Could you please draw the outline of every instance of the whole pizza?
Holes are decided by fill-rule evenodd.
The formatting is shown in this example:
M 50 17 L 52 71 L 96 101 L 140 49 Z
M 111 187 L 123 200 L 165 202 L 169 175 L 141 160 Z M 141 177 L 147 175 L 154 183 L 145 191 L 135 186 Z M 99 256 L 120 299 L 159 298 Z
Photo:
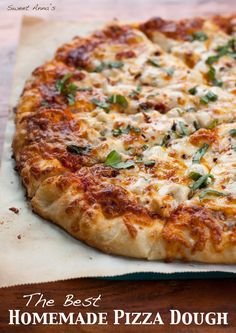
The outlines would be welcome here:
M 94 247 L 108 253 L 153 260 L 182 260 L 215 263 L 236 263 L 236 60 L 236 15 L 228 17 L 194 18 L 178 21 L 155 18 L 144 23 L 126 24 L 115 22 L 85 38 L 77 37 L 57 50 L 54 59 L 35 69 L 25 86 L 17 108 L 16 117 L 16 130 L 13 145 L 16 167 L 21 176 L 34 212 L 65 229 L 68 233 Z

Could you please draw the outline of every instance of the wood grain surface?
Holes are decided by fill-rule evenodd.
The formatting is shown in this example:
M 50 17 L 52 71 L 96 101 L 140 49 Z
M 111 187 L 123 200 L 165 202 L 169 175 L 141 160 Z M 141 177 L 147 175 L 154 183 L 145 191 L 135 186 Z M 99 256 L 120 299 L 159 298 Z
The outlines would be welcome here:
M 106 281 L 90 279 L 78 279 L 68 281 L 52 283 L 6 288 L 0 290 L 0 332 L 5 333 L 9 332 L 20 333 L 34 332 L 51 333 L 93 332 L 99 333 L 128 332 L 137 333 L 156 332 L 167 333 L 171 332 L 184 333 L 190 332 L 195 333 L 202 332 L 217 333 L 222 332 L 231 333 L 235 333 L 236 323 L 236 306 L 235 302 L 236 288 L 235 281 L 227 279 L 220 280 L 211 280 L 151 281 Z M 85 313 L 84 309 L 72 307 L 63 308 L 63 303 L 67 294 L 74 294 L 77 298 L 82 299 L 91 296 L 95 297 L 101 294 L 102 298 L 99 309 L 100 312 L 108 312 L 108 318 L 113 322 L 113 309 L 122 309 L 127 312 L 139 312 L 144 311 L 161 312 L 164 326 L 154 325 L 156 326 L 122 326 L 109 325 L 103 326 L 68 326 L 64 325 L 50 326 L 7 326 L 3 323 L 8 323 L 8 309 L 19 309 L 23 312 L 25 311 L 42 313 L 42 308 L 33 306 L 25 307 L 26 300 L 21 297 L 25 294 L 29 294 L 35 292 L 41 292 L 48 298 L 55 298 L 57 306 L 51 308 L 47 308 L 46 312 L 55 312 L 64 311 L 65 313 L 81 311 Z M 211 311 L 215 312 L 224 311 L 229 311 L 229 325 L 220 327 L 203 325 L 199 326 L 195 325 L 187 326 L 178 325 L 174 326 L 169 325 L 169 309 L 178 309 L 182 312 L 204 312 Z M 86 308 L 86 311 L 93 311 L 93 308 Z
M 235 279 L 186 280 L 136 281 L 108 281 L 93 279 L 80 279 L 41 284 L 19 286 L 0 289 L 0 333 L 11 332 L 17 333 L 30 332 L 57 332 L 61 333 L 80 332 L 101 332 L 105 333 L 122 332 L 160 332 L 164 333 L 173 332 L 182 333 L 217 332 L 236 333 L 236 305 L 235 301 L 236 291 Z M 0 73 L 1 78 L 0 93 L 0 154 L 2 147 L 5 125 L 7 120 L 9 99 L 21 19 L 22 15 L 32 15 L 52 19 L 94 21 L 107 21 L 115 17 L 122 20 L 144 20 L 156 15 L 168 18 L 177 18 L 202 15 L 211 15 L 217 13 L 225 13 L 236 12 L 236 0 L 217 1 L 191 0 L 180 1 L 176 0 L 65 0 L 55 1 L 51 0 L 37 1 L 30 0 L 22 1 L 0 0 Z M 102 300 L 99 311 L 108 312 L 111 317 L 114 308 L 130 311 L 143 311 L 162 312 L 165 326 L 82 326 L 78 327 L 74 326 L 8 326 L 8 309 L 20 309 L 26 312 L 25 301 L 21 296 L 36 292 L 42 292 L 47 296 L 55 299 L 57 305 L 53 308 L 53 312 L 65 310 L 61 305 L 66 295 L 72 293 L 79 298 L 84 298 L 101 294 Z M 218 312 L 220 311 L 229 312 L 229 326 L 199 326 L 193 325 L 189 326 L 179 325 L 175 327 L 168 325 L 169 317 L 169 310 L 174 308 L 184 311 Z M 56 6 L 55 11 L 13 11 L 7 10 L 8 5 L 21 6 L 29 4 L 31 9 L 35 3 L 42 5 L 52 4 Z M 36 311 L 41 313 L 43 309 L 30 307 L 26 311 Z M 69 307 L 65 312 L 82 310 Z

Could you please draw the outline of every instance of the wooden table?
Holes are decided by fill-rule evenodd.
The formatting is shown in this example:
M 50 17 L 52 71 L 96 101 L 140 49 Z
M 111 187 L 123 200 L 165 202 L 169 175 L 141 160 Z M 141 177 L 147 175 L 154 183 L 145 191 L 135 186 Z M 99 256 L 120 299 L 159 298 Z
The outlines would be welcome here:
M 0 290 L 0 332 L 58 332 L 62 333 L 77 332 L 160 332 L 164 333 L 171 332 L 221 332 L 232 333 L 236 332 L 236 285 L 234 279 L 182 280 L 138 281 L 107 281 L 92 279 L 77 279 L 59 282 L 5 288 Z M 141 20 L 157 15 L 167 18 L 178 18 L 205 14 L 236 12 L 236 0 L 220 1 L 188 0 L 184 1 L 174 0 L 95 0 L 39 1 L 27 0 L 31 8 L 34 3 L 45 4 L 51 3 L 56 6 L 56 10 L 46 12 L 24 11 L 7 11 L 8 5 L 21 6 L 26 5 L 25 1 L 15 1 L 1 0 L 0 7 L 0 71 L 1 75 L 0 96 L 0 143 L 2 148 L 4 132 L 8 111 L 8 104 L 21 18 L 22 14 L 34 15 L 52 19 L 65 19 L 93 21 L 106 21 L 116 17 L 122 20 Z M 8 326 L 8 309 L 19 309 L 26 311 L 23 295 L 39 291 L 50 297 L 54 297 L 57 304 L 52 311 L 63 311 L 61 303 L 66 294 L 73 293 L 79 298 L 85 298 L 91 295 L 102 294 L 102 302 L 99 311 L 108 311 L 110 316 L 114 308 L 121 309 L 130 312 L 150 311 L 154 312 L 161 311 L 165 326 L 92 326 L 83 326 L 79 327 L 73 326 Z M 169 309 L 177 308 L 181 311 L 200 312 L 229 312 L 229 326 L 186 326 L 182 325 L 174 326 L 169 326 Z M 69 307 L 66 311 L 76 311 L 76 308 Z M 28 311 L 32 311 L 36 309 L 29 306 Z M 37 308 L 37 312 L 43 311 Z

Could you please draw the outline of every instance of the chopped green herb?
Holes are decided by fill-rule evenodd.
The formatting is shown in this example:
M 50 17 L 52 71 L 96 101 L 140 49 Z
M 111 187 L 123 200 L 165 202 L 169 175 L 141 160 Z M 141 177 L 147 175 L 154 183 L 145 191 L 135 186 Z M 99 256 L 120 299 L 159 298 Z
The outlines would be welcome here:
M 131 131 L 133 130 L 136 133 L 141 133 L 141 129 L 140 128 L 129 125 L 127 127 L 122 129 L 122 128 L 113 129 L 112 132 L 113 136 L 119 136 L 123 134 L 127 134 Z
M 123 129 L 122 128 L 122 133 L 125 134 L 129 134 L 130 131 L 132 127 L 131 125 L 127 125 L 127 127 Z
M 141 91 L 142 87 L 139 83 L 139 85 L 137 85 L 136 89 L 131 91 L 131 94 L 130 92 L 129 97 L 134 98 L 132 97 L 136 97 Z
M 118 104 L 123 107 L 126 108 L 128 107 L 128 102 L 126 98 L 122 95 L 116 94 L 114 94 L 110 96 L 107 101 L 110 103 L 114 104 Z
M 236 51 L 236 40 L 234 39 L 230 39 L 227 43 L 218 47 L 217 47 L 216 51 L 218 52 L 219 56 L 222 56 L 233 53 Z
M 45 100 L 42 100 L 40 105 L 44 107 L 49 107 L 49 103 Z
M 195 86 L 191 88 L 187 91 L 192 95 L 196 95 L 197 91 L 197 86 Z
M 190 107 L 185 110 L 188 112 L 196 112 L 196 108 L 192 107 Z
M 115 137 L 120 136 L 123 132 L 121 131 L 123 130 L 119 128 L 117 129 L 112 129 L 112 135 Z
M 141 129 L 137 127 L 131 127 L 132 130 L 136 133 L 140 133 L 141 131 Z
M 219 56 L 217 55 L 212 55 L 214 56 L 210 56 L 206 59 L 205 63 L 206 61 L 206 64 L 211 65 L 215 62 L 217 62 L 219 60 Z
M 56 81 L 56 90 L 61 94 L 62 94 L 67 97 L 67 98 L 69 105 L 73 105 L 75 102 L 75 96 L 78 89 L 77 85 L 73 84 L 74 83 L 69 83 L 69 79 L 73 76 L 73 73 L 66 73 L 68 74 L 64 75 L 62 79 Z
M 69 153 L 76 155 L 84 155 L 88 153 L 91 149 L 89 146 L 84 146 L 86 147 L 74 145 L 68 145 L 66 148 Z
M 230 136 L 235 137 L 236 137 L 236 129 L 231 129 L 229 132 Z
M 101 62 L 100 65 L 97 66 L 94 70 L 94 71 L 98 73 L 102 72 L 105 68 L 105 63 L 103 62 Z
M 205 96 L 207 97 L 209 101 L 215 101 L 219 98 L 218 97 L 216 94 L 211 91 L 209 91 Z
M 215 55 L 209 56 L 206 60 L 206 64 L 211 65 L 215 62 L 216 62 L 222 57 L 226 55 L 229 55 L 235 58 L 235 50 L 236 52 L 235 43 L 235 39 L 231 39 L 224 45 L 219 46 L 216 50 L 217 54 Z
M 209 102 L 208 98 L 206 96 L 202 96 L 200 99 L 200 103 L 204 104 L 208 104 Z
M 167 147 L 167 146 L 171 139 L 171 135 L 169 133 L 167 134 L 163 137 L 163 139 L 161 145 L 162 146 Z
M 122 61 L 112 61 L 110 62 L 101 62 L 100 65 L 99 65 L 93 70 L 98 73 L 99 73 L 103 71 L 103 70 L 107 68 L 111 69 L 116 68 L 116 69 L 121 68 L 125 65 L 124 64 Z
M 161 67 L 158 63 L 158 61 L 156 60 L 157 59 L 151 58 L 148 60 L 148 64 L 149 63 L 154 66 L 157 67 Z
M 144 165 L 148 167 L 151 167 L 155 165 L 155 161 L 154 160 L 151 160 L 144 162 Z
M 116 69 L 121 68 L 125 65 L 124 64 L 122 61 L 115 61 L 113 62 L 109 62 L 107 63 L 107 67 L 112 69 L 113 68 L 118 68 Z
M 211 66 L 208 72 L 207 73 L 208 80 L 212 82 L 212 85 L 221 87 L 223 84 L 223 82 L 218 80 L 217 80 L 216 76 L 216 72 L 215 68 Z
M 214 119 L 207 127 L 207 129 L 213 129 L 218 125 L 219 121 L 218 119 Z
M 235 152 L 236 150 L 236 145 L 232 145 L 232 148 Z
M 77 88 L 79 92 L 80 90 L 81 92 L 86 91 L 92 91 L 92 87 L 79 87 Z
M 130 161 L 124 162 L 121 161 L 121 156 L 116 150 L 112 150 L 107 156 L 105 161 L 105 165 L 113 168 L 120 169 L 125 169 L 130 168 L 134 166 L 134 161 Z
M 189 132 L 188 133 L 188 129 L 186 125 L 186 124 L 181 121 L 179 121 L 178 125 L 179 123 L 180 132 L 181 136 L 188 136 Z
M 202 147 L 197 151 L 193 157 L 193 163 L 200 163 L 201 158 L 203 157 L 209 147 L 210 146 L 206 143 L 204 143 Z
M 114 62 L 109 62 L 107 63 L 107 67 L 112 69 L 113 68 L 118 69 L 123 67 L 124 65 L 125 64 L 121 61 L 112 61 Z
M 91 101 L 93 104 L 103 109 L 107 110 L 109 109 L 109 105 L 105 102 L 99 100 L 95 98 L 92 98 Z
M 227 194 L 223 192 L 218 191 L 213 189 L 206 189 L 204 190 L 203 190 L 199 196 L 200 200 L 204 198 L 206 196 L 212 195 L 215 196 L 227 196 Z
M 142 156 L 137 156 L 136 163 L 142 163 L 143 161 Z
M 164 69 L 168 76 L 172 77 L 175 71 L 176 70 L 172 67 L 170 68 L 168 68 Z
M 55 86 L 56 86 L 56 90 L 61 94 L 65 89 L 69 79 L 73 76 L 73 73 L 68 73 L 64 75 L 62 79 L 57 80 Z
M 195 120 L 193 121 L 193 125 L 196 130 L 196 131 L 200 129 L 201 127 L 199 123 Z
M 116 151 L 114 150 L 110 152 L 107 156 L 105 162 L 105 164 L 111 166 L 109 165 L 120 163 L 121 161 L 121 157 L 119 153 Z
M 142 147 L 143 150 L 147 150 L 148 149 L 148 145 L 144 144 Z
M 218 96 L 214 93 L 212 91 L 208 91 L 205 95 L 200 98 L 200 102 L 203 104 L 207 104 L 211 101 L 216 101 L 218 98 Z
M 189 186 L 192 191 L 196 191 L 196 190 L 207 186 L 207 182 L 208 178 L 214 178 L 213 175 L 209 174 L 208 174 L 201 176 L 199 179 Z
M 192 35 L 192 39 L 193 41 L 197 40 L 200 41 L 204 41 L 208 39 L 208 37 L 204 32 L 200 31 L 195 31 Z
M 73 105 L 75 102 L 75 98 L 74 94 L 68 94 L 67 97 L 68 103 L 69 105 Z
M 189 176 L 189 178 L 195 181 L 197 181 L 202 175 L 200 173 L 194 172 L 190 172 L 188 176 Z

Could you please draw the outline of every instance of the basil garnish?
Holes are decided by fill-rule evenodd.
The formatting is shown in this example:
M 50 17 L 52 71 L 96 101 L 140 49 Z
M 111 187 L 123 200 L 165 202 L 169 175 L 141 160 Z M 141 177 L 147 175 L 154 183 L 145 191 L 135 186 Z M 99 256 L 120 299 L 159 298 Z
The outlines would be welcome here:
M 204 143 L 202 147 L 197 151 L 193 157 L 193 163 L 200 163 L 201 158 L 203 157 L 209 147 L 210 146 L 206 143 Z
M 207 186 L 207 182 L 208 178 L 214 178 L 213 175 L 209 174 L 208 174 L 201 176 L 197 181 L 189 186 L 192 191 L 196 191 L 196 190 L 201 188 Z
M 155 165 L 155 161 L 154 160 L 151 160 L 144 162 L 144 165 L 148 167 L 151 167 Z
M 216 50 L 217 54 L 215 55 L 209 56 L 206 60 L 206 64 L 211 65 L 215 62 L 216 62 L 222 57 L 226 55 L 229 55 L 233 57 L 234 59 L 236 56 L 236 41 L 235 39 L 231 39 L 224 45 L 219 46 Z
M 148 61 L 148 63 L 149 63 L 154 66 L 156 67 L 160 67 L 160 65 L 159 65 L 157 60 L 152 58 L 151 57 Z
M 217 196 L 227 196 L 227 194 L 223 192 L 218 191 L 213 189 L 206 189 L 204 190 L 203 190 L 199 196 L 200 199 L 202 199 L 206 196 L 210 195 Z
M 197 180 L 202 176 L 200 173 L 194 172 L 190 172 L 188 176 L 189 176 L 189 178 L 196 181 Z
M 214 119 L 207 127 L 207 129 L 213 129 L 218 125 L 219 121 L 218 119 Z
M 129 134 L 130 131 L 134 131 L 136 133 L 141 133 L 141 129 L 140 128 L 129 125 L 127 127 L 122 129 L 122 128 L 113 129 L 112 132 L 113 136 L 117 137 L 118 136 L 119 136 L 123 134 Z
M 128 107 L 128 102 L 124 96 L 119 94 L 114 94 L 112 95 L 106 100 L 110 103 L 114 104 L 118 104 L 123 107 L 126 108 Z
M 236 129 L 231 129 L 229 132 L 230 136 L 235 137 L 236 137 Z
M 195 86 L 191 88 L 187 91 L 192 95 L 196 95 L 197 91 L 197 86 Z
M 96 67 L 94 71 L 99 73 L 103 71 L 103 70 L 107 68 L 111 69 L 116 68 L 116 69 L 121 68 L 125 65 L 124 64 L 122 61 L 112 61 L 110 62 L 101 62 L 101 64 L 100 65 Z
M 200 98 L 200 102 L 203 104 L 207 104 L 211 101 L 216 101 L 218 98 L 218 96 L 214 93 L 212 91 L 208 91 L 205 95 Z
M 215 68 L 211 66 L 208 72 L 207 73 L 208 80 L 212 82 L 212 85 L 221 87 L 223 84 L 223 82 L 218 80 L 217 80 L 216 76 L 216 72 Z
M 83 155 L 88 153 L 91 149 L 89 146 L 84 146 L 86 147 L 74 145 L 68 145 L 66 148 L 69 153 L 76 155 Z
M 186 124 L 181 121 L 179 121 L 178 125 L 179 123 L 180 132 L 181 136 L 188 136 L 189 132 L 188 131 L 188 127 L 187 129 Z
M 68 73 L 64 75 L 62 79 L 57 80 L 55 86 L 56 86 L 56 90 L 61 94 L 62 94 L 67 97 L 67 102 L 68 100 L 69 105 L 73 105 L 75 102 L 75 96 L 78 89 L 78 88 L 75 84 L 71 83 L 69 83 L 69 79 L 73 76 L 73 73 Z
M 193 41 L 197 40 L 200 41 L 204 41 L 208 39 L 208 37 L 204 32 L 200 31 L 195 31 L 192 35 L 192 37 L 191 35 Z
M 113 168 L 120 169 L 126 169 L 130 168 L 134 166 L 134 161 L 132 161 L 122 162 L 121 157 L 121 156 L 116 150 L 112 150 L 107 156 L 105 161 L 105 165 Z
M 118 68 L 116 69 L 121 68 L 125 65 L 124 64 L 122 61 L 112 61 L 114 62 L 109 62 L 107 63 L 107 67 L 112 69 L 113 68 Z
M 141 91 L 142 87 L 139 83 L 139 85 L 137 85 L 136 89 L 131 91 L 131 93 L 129 95 L 130 98 L 136 97 Z
M 93 98 L 91 100 L 92 103 L 101 108 L 107 110 L 109 109 L 109 106 L 106 102 L 98 100 L 99 99 Z
M 176 70 L 172 67 L 170 68 L 168 68 L 164 69 L 168 76 L 172 77 L 175 71 Z

